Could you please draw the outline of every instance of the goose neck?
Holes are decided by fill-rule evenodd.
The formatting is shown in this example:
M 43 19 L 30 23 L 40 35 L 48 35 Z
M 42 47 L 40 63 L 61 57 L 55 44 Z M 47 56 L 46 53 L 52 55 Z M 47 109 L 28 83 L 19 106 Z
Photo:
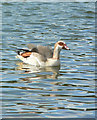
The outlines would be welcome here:
M 53 55 L 53 59 L 59 59 L 60 57 L 60 52 L 61 48 L 60 50 L 58 46 L 55 46 L 54 49 Z

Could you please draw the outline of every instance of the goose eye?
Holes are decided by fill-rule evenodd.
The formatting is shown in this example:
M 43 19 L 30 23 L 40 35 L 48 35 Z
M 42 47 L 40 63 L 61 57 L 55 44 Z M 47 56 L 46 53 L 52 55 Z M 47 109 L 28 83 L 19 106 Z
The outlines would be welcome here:
M 58 44 L 61 46 L 65 45 L 61 42 Z

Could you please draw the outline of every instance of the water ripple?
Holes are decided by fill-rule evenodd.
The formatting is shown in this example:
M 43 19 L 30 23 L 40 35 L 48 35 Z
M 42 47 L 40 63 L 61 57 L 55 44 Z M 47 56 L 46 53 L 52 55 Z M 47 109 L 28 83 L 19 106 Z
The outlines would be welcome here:
M 71 3 L 45 3 L 37 2 L 11 3 L 7 3 L 2 3 L 2 64 L 2 87 L 3 111 L 2 116 L 7 118 L 11 117 L 16 118 L 16 117 L 33 118 L 31 117 L 39 118 L 43 117 L 44 118 L 70 118 L 68 117 L 77 118 L 95 118 L 95 96 L 96 98 L 95 91 L 95 33 L 94 29 L 95 25 L 95 3 L 75 3 L 77 2 Z M 71 49 L 69 52 L 65 50 L 61 51 L 61 68 L 56 67 L 52 67 L 42 68 L 30 66 L 21 62 L 15 58 L 16 54 L 15 52 L 16 48 L 22 48 L 26 47 L 26 44 L 31 43 L 39 44 L 44 45 L 49 45 L 53 47 L 58 40 L 62 40 L 66 42 Z

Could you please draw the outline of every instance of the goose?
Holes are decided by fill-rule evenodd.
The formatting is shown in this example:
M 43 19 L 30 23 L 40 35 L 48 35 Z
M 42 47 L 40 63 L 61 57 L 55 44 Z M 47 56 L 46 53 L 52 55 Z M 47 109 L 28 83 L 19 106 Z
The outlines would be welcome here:
M 60 66 L 60 51 L 63 49 L 70 50 L 68 46 L 67 46 L 65 42 L 61 41 L 57 41 L 59 42 L 56 42 L 54 46 L 54 50 L 52 50 L 52 48 L 48 46 L 43 46 L 39 45 L 37 46 L 33 44 L 29 44 L 26 46 L 30 49 L 17 49 L 17 55 L 18 53 L 17 58 L 18 58 L 24 62 L 25 63 L 36 66 Z

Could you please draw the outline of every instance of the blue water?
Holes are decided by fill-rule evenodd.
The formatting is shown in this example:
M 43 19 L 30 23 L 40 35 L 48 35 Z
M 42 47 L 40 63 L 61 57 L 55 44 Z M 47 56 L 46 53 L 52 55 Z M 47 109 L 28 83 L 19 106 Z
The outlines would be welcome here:
M 74 2 L 70 3 L 62 2 L 53 3 L 31 2 L 13 2 L 7 3 L 2 3 L 2 101 L 3 99 L 2 108 L 2 114 L 3 118 L 7 117 L 8 118 L 25 118 L 29 117 L 34 118 L 67 118 L 95 118 L 95 109 L 96 111 L 95 104 L 95 3 L 78 3 Z M 53 48 L 55 43 L 59 40 L 65 41 L 68 46 L 71 50 L 70 51 L 62 50 L 60 55 L 61 59 L 61 67 L 59 68 L 55 67 L 43 68 L 32 66 L 22 63 L 19 59 L 15 58 L 16 54 L 16 48 L 25 48 L 28 43 L 31 43 L 43 45 L 48 45 Z

